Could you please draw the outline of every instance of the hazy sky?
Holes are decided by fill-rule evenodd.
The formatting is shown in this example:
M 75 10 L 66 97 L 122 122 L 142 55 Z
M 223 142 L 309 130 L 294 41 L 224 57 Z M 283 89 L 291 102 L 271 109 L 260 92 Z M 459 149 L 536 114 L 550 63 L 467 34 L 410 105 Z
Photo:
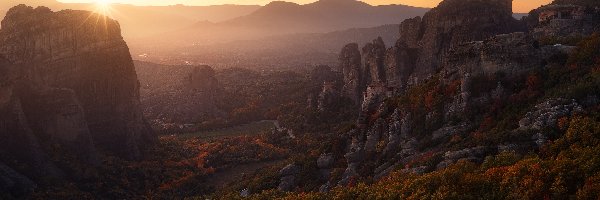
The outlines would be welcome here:
M 264 5 L 272 1 L 270 0 L 105 0 L 105 1 L 134 4 L 139 5 L 170 5 L 175 4 L 198 5 L 218 5 L 225 4 Z M 363 0 L 372 5 L 395 4 L 402 4 L 423 7 L 434 7 L 442 0 Z M 514 12 L 527 12 L 534 8 L 541 6 L 539 5 L 547 4 L 553 0 L 514 0 Z M 314 2 L 316 0 L 285 0 L 302 4 Z M 58 0 L 62 2 L 93 2 L 97 0 Z

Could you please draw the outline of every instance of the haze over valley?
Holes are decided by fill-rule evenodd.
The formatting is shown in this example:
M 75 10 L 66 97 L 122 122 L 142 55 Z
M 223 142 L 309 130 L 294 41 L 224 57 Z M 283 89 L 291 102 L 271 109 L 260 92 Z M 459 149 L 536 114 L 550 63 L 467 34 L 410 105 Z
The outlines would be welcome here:
M 377 5 L 354 0 L 274 1 L 249 0 L 240 5 L 191 6 L 231 2 L 227 0 L 188 1 L 168 6 L 157 0 L 68 0 L 3 0 L 0 4 L 0 159 L 0 199 L 385 199 L 600 199 L 600 7 L 598 0 L 526 0 L 396 0 L 408 5 L 390 4 L 397 1 L 366 1 Z M 408 6 L 428 4 L 431 8 Z

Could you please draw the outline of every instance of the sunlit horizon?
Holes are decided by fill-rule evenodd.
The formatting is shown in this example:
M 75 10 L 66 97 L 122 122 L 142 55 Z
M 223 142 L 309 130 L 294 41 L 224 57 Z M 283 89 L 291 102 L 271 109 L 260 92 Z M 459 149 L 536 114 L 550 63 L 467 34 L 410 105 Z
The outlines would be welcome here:
M 265 5 L 273 1 L 270 0 L 254 0 L 250 1 L 234 0 L 205 0 L 201 1 L 197 0 L 174 0 L 170 1 L 154 0 L 58 0 L 59 2 L 68 3 L 94 3 L 99 4 L 104 3 L 105 5 L 113 3 L 116 4 L 129 4 L 141 6 L 164 6 L 182 4 L 182 5 L 197 6 L 224 5 L 230 4 L 241 5 Z M 417 0 L 419 1 L 411 0 L 363 0 L 363 2 L 373 5 L 381 5 L 400 4 L 418 7 L 424 7 L 431 8 L 437 6 L 441 0 Z M 543 5 L 550 3 L 553 0 L 516 0 L 513 2 L 514 12 L 520 13 L 524 13 Z M 284 1 L 294 2 L 300 4 L 306 4 L 315 2 L 317 0 L 286 0 Z

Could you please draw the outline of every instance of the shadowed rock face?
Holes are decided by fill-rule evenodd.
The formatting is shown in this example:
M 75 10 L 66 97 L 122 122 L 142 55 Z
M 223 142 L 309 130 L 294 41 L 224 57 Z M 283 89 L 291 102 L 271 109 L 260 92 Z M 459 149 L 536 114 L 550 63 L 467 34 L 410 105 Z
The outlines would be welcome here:
M 18 77 L 12 64 L 1 55 L 0 56 L 0 139 L 0 163 L 3 161 L 15 161 L 29 164 L 25 167 L 26 175 L 33 176 L 40 176 L 45 175 L 57 177 L 61 177 L 61 174 L 54 164 L 50 160 L 40 144 L 38 138 L 31 128 L 21 102 L 21 98 L 16 94 L 18 90 L 16 89 L 15 84 Z M 13 181 L 8 181 L 3 183 L 3 185 L 0 191 L 13 190 L 13 185 L 9 183 Z M 13 179 L 6 174 L 2 174 L 0 178 L 4 180 Z M 13 170 L 6 166 L 6 171 Z
M 386 78 L 384 62 L 386 53 L 386 47 L 381 37 L 379 37 L 371 43 L 366 44 L 363 48 L 364 71 L 369 73 L 371 77 L 364 77 L 367 79 L 363 82 L 367 85 L 373 82 L 378 83 L 382 83 L 386 82 Z
M 426 13 L 423 18 L 419 17 L 403 21 L 400 26 L 400 38 L 394 45 L 387 49 L 380 37 L 371 43 L 366 44 L 362 49 L 362 56 L 356 44 L 350 44 L 343 48 L 340 57 L 340 70 L 344 75 L 344 94 L 360 104 L 364 93 L 372 85 L 381 89 L 375 91 L 390 91 L 400 94 L 406 87 L 420 83 L 444 69 L 445 65 L 445 58 L 451 54 L 451 50 L 467 42 L 476 41 L 481 41 L 499 34 L 510 33 L 523 29 L 523 25 L 512 17 L 512 0 L 445 0 L 437 7 Z M 389 88 L 384 90 L 383 86 Z
M 361 54 L 359 50 L 358 44 L 353 43 L 345 46 L 342 50 L 340 54 L 339 61 L 339 70 L 344 76 L 343 81 L 344 79 L 343 93 L 350 98 L 355 102 L 360 102 L 362 99 L 362 94 L 366 88 L 363 88 L 363 76 L 361 58 Z
M 69 10 L 54 12 L 44 7 L 32 8 L 21 4 L 9 10 L 0 30 L 0 51 L 11 64 L 1 69 L 13 72 L 11 84 L 7 82 L 0 97 L 0 102 L 17 102 L 22 110 L 27 123 L 24 129 L 30 129 L 39 137 L 47 138 L 65 145 L 85 157 L 90 157 L 90 162 L 95 162 L 96 148 L 129 159 L 140 159 L 144 148 L 156 142 L 156 138 L 142 116 L 139 99 L 139 85 L 129 50 L 121 35 L 118 22 L 86 11 L 77 11 Z
M 411 48 L 419 48 L 419 56 L 416 64 L 414 77 L 421 79 L 425 78 L 439 70 L 443 57 L 447 52 L 452 47 L 465 42 L 482 40 L 498 34 L 509 33 L 520 29 L 520 25 L 512 16 L 512 0 L 491 0 L 487 1 L 477 0 L 445 0 L 437 7 L 425 14 L 422 19 L 418 18 L 408 20 L 402 23 L 401 28 L 401 40 Z
M 219 94 L 221 86 L 220 86 L 219 82 L 215 76 L 216 74 L 214 70 L 209 66 L 194 66 L 183 82 L 183 87 L 187 89 L 178 95 L 182 99 L 174 100 L 174 104 L 172 110 L 163 110 L 161 114 L 169 115 L 177 121 L 193 124 L 201 122 L 219 116 L 226 115 L 217 108 L 216 104 L 218 100 L 217 97 Z
M 417 147 L 420 141 L 412 136 L 413 112 L 402 110 L 395 110 L 391 119 L 382 118 L 389 111 L 386 104 L 382 103 L 386 97 L 403 95 L 405 91 L 432 78 L 437 78 L 448 83 L 455 82 L 460 83 L 461 93 L 457 94 L 450 106 L 442 113 L 462 113 L 471 101 L 470 91 L 471 75 L 492 75 L 499 72 L 509 76 L 519 76 L 544 64 L 544 55 L 554 55 L 557 49 L 540 47 L 533 38 L 522 32 L 516 32 L 524 29 L 524 25 L 512 17 L 512 0 L 446 0 L 422 17 L 405 20 L 400 26 L 400 38 L 394 45 L 387 49 L 383 43 L 376 40 L 363 48 L 362 55 L 358 55 L 357 44 L 350 44 L 343 48 L 340 58 L 341 71 L 344 75 L 345 95 L 352 97 L 357 93 L 364 94 L 362 100 L 354 100 L 362 105 L 357 122 L 356 129 L 348 132 L 352 139 L 352 145 L 346 155 L 348 166 L 339 185 L 344 185 L 350 177 L 357 175 L 357 170 L 367 167 L 366 162 L 376 162 L 378 166 L 373 168 L 375 173 L 379 177 L 417 157 L 420 153 Z M 440 129 L 438 135 L 462 131 L 468 125 L 457 125 Z M 467 158 L 479 155 L 479 149 L 460 152 Z M 388 143 L 381 154 L 375 153 L 381 142 Z M 436 118 L 437 113 L 432 112 L 422 119 L 427 120 Z M 493 91 L 494 96 L 502 96 L 502 85 L 498 89 Z M 413 168 L 413 172 L 420 172 L 424 169 Z M 370 158 L 379 157 L 383 159 L 377 161 Z

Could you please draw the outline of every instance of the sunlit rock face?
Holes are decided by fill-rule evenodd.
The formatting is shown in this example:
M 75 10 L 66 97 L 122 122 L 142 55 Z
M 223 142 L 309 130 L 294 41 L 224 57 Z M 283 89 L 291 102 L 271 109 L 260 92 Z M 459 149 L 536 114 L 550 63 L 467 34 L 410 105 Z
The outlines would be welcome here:
M 11 101 L 18 100 L 31 130 L 37 135 L 53 139 L 68 146 L 77 151 L 93 158 L 97 148 L 128 159 L 138 159 L 142 157 L 142 149 L 155 142 L 156 138 L 142 116 L 139 99 L 139 85 L 128 47 L 121 35 L 118 22 L 86 11 L 69 10 L 54 12 L 44 7 L 32 8 L 22 4 L 9 10 L 0 30 L 0 51 L 12 65 L 7 69 L 15 73 Z M 5 101 L 4 94 L 0 99 Z

